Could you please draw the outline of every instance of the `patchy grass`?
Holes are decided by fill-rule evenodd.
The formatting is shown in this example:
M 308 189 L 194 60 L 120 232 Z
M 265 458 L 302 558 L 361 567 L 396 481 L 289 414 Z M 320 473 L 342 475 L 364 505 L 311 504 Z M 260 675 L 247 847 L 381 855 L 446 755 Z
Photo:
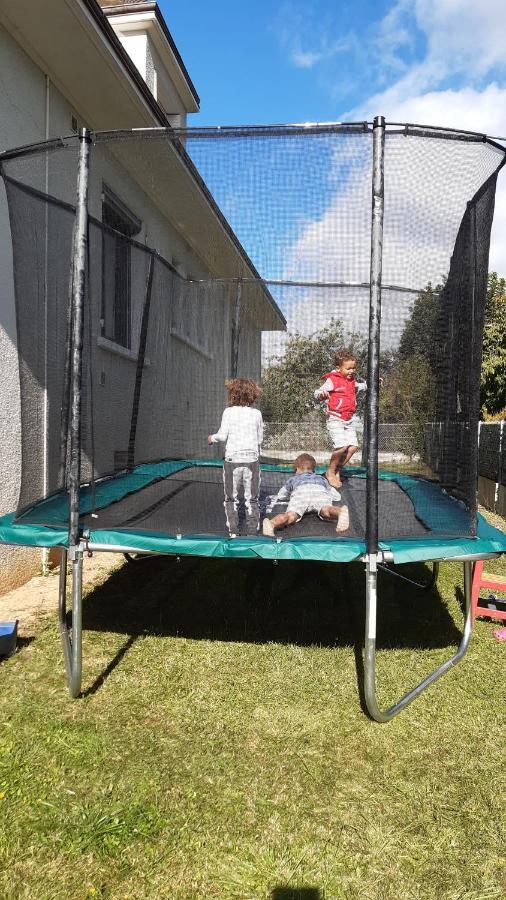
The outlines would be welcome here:
M 182 559 L 167 558 L 122 565 L 107 581 L 93 585 L 84 604 L 84 698 L 73 702 L 67 698 L 56 622 L 46 621 L 36 639 L 0 666 L 0 894 L 5 900 L 79 898 L 281 900 L 444 898 L 448 900 L 486 900 L 505 896 L 505 801 L 501 769 L 504 753 L 504 645 L 493 640 L 491 621 L 478 621 L 467 657 L 388 726 L 374 724 L 361 709 L 361 654 L 364 613 L 364 582 L 362 566 Z M 382 702 L 391 701 L 452 653 L 460 635 L 462 566 L 444 564 L 438 587 L 427 596 L 381 575 L 378 677 Z M 506 572 L 505 562 L 494 560 L 486 568 Z M 424 574 L 425 566 L 414 565 L 411 574 Z

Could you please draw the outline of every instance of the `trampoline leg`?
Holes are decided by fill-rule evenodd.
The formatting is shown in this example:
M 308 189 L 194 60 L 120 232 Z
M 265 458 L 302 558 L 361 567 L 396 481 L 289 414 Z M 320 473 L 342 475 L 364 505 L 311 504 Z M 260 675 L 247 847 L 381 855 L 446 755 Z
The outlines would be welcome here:
M 59 614 L 60 632 L 62 641 L 68 688 L 71 698 L 77 698 L 81 691 L 82 661 L 82 573 L 83 555 L 81 551 L 76 552 L 75 557 L 72 562 L 72 613 L 71 636 L 68 631 L 67 621 L 66 598 L 67 576 L 67 549 L 61 550 L 59 589 Z
M 395 716 L 411 702 L 427 687 L 461 659 L 467 650 L 472 629 L 471 610 L 471 594 L 472 562 L 468 561 L 463 562 L 464 572 L 465 618 L 463 634 L 458 650 L 453 656 L 420 682 L 417 686 L 402 696 L 400 700 L 384 711 L 379 708 L 376 697 L 376 681 L 375 672 L 376 648 L 377 586 L 377 575 L 378 565 L 376 555 L 371 555 L 366 564 L 366 616 L 365 639 L 364 680 L 365 697 L 367 708 L 372 718 L 381 723 L 387 722 Z

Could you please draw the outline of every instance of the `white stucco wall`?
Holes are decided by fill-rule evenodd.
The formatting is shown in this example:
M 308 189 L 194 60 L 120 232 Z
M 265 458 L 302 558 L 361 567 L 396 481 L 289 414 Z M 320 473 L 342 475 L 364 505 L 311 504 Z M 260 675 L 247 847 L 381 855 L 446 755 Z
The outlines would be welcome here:
M 118 37 L 150 89 L 156 99 L 168 115 L 173 127 L 186 127 L 187 116 L 184 105 L 169 76 L 160 56 L 153 42 L 142 28 L 138 32 L 131 29 L 125 31 L 118 26 L 113 18 L 111 23 L 115 29 Z
M 148 72 L 147 63 L 147 57 L 148 43 L 146 34 L 142 32 L 130 32 L 124 33 L 116 29 L 117 36 L 125 48 L 142 76 L 150 88 L 152 87 L 149 83 L 147 76 Z
M 36 66 L 9 34 L 0 25 L 0 76 L 2 87 L 0 94 L 0 150 L 44 139 L 47 134 L 68 133 L 71 129 L 72 109 L 51 85 L 47 86 L 45 74 Z M 11 248 L 10 244 L 8 215 L 3 184 L 0 188 L 0 360 L 2 375 L 0 382 L 0 404 L 2 426 L 0 430 L 0 457 L 3 471 L 10 475 L 0 481 L 0 514 L 14 509 L 18 498 L 20 469 L 20 441 L 19 386 L 15 326 Z M 40 550 L 0 546 L 0 591 L 21 583 L 40 568 Z
M 223 381 L 230 375 L 232 318 L 235 298 L 234 291 L 195 289 L 182 282 L 183 290 L 156 297 L 156 326 L 150 333 L 147 355 L 152 357 L 144 373 L 143 392 L 137 439 L 137 457 L 149 459 L 169 455 L 205 456 L 215 454 L 206 445 L 207 434 L 217 428 L 226 397 Z M 72 116 L 77 113 L 7 32 L 0 28 L 0 75 L 4 88 L 0 95 L 0 147 L 4 149 L 70 132 Z M 3 376 L 0 380 L 0 459 L 9 476 L 0 483 L 0 514 L 14 509 L 18 499 L 20 476 L 20 412 L 12 265 L 7 207 L 2 183 L 0 187 L 0 358 Z M 105 182 L 143 223 L 137 240 L 154 248 L 189 279 L 206 279 L 209 272 L 183 237 L 136 182 L 133 171 L 127 172 L 109 148 L 93 147 L 89 211 L 100 221 L 102 209 L 102 187 Z M 127 450 L 136 362 L 104 347 L 98 338 L 101 283 L 101 260 L 97 257 L 92 284 L 92 301 L 95 305 L 93 347 L 95 420 L 101 424 L 95 443 L 101 471 L 113 469 L 115 452 Z M 57 154 L 37 162 L 32 158 L 22 175 L 32 185 L 72 204 L 75 200 L 75 162 L 69 154 L 63 167 Z M 40 551 L 0 546 L 0 591 L 25 580 L 40 567 Z M 254 312 L 245 312 L 242 321 L 239 374 L 260 378 L 260 333 Z M 139 250 L 132 266 L 132 317 L 134 350 L 137 342 L 147 273 L 147 256 Z M 49 458 L 51 471 L 57 466 L 61 396 L 54 396 L 50 411 L 51 428 Z M 33 473 L 34 483 L 42 488 L 43 468 L 43 433 L 34 431 L 32 437 L 36 462 Z M 50 335 L 50 364 L 60 365 L 54 349 L 62 338 L 55 332 Z M 66 274 L 60 280 L 62 297 L 66 290 Z M 191 319 L 190 340 L 184 340 Z M 192 343 L 192 326 L 198 339 Z M 37 402 L 42 404 L 42 387 Z

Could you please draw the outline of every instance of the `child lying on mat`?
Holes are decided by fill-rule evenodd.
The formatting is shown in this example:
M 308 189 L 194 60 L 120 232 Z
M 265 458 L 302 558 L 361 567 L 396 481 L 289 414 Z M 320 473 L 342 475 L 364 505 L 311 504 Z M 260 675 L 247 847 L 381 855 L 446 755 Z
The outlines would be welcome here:
M 307 453 L 302 453 L 295 459 L 295 473 L 279 491 L 274 503 L 288 499 L 287 509 L 285 513 L 278 514 L 271 519 L 265 518 L 263 522 L 263 534 L 267 536 L 274 536 L 276 528 L 281 528 L 297 523 L 307 512 L 316 512 L 322 520 L 337 520 L 336 533 L 344 533 L 349 527 L 349 513 L 346 505 L 333 506 L 331 501 L 341 499 L 340 495 L 324 476 L 316 474 L 316 462 L 313 456 Z

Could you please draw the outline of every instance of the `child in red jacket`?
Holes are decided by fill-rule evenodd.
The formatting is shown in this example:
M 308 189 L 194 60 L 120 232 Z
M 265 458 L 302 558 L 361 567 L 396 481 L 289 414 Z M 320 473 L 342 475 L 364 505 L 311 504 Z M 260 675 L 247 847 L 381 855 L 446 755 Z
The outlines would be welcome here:
M 333 451 L 326 474 L 329 483 L 336 488 L 341 487 L 340 469 L 347 464 L 358 449 L 358 443 L 356 429 L 353 419 L 357 404 L 356 399 L 356 393 L 367 389 L 367 384 L 363 382 L 357 382 L 355 378 L 356 360 L 350 351 L 345 350 L 336 354 L 335 361 L 335 369 L 323 376 L 325 382 L 315 393 L 316 399 L 325 401 L 325 410 L 327 418 L 327 428 L 332 441 Z

